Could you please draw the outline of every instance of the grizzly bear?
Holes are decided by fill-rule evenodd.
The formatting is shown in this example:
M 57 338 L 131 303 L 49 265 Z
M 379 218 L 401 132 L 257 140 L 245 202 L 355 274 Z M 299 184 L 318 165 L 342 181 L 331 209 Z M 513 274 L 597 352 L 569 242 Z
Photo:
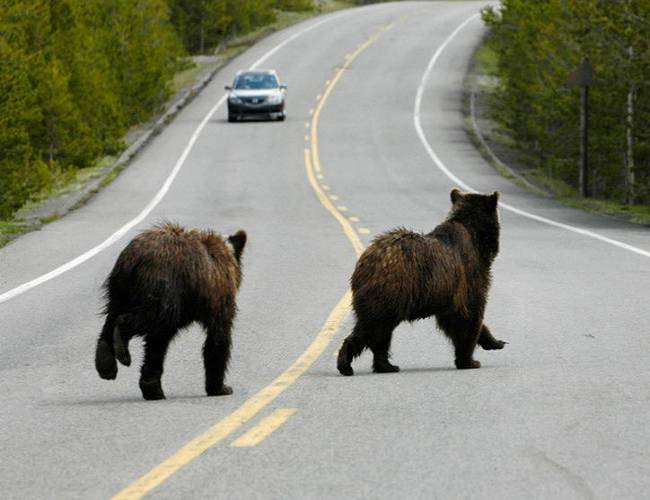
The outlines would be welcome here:
M 203 346 L 203 356 L 205 372 L 205 390 L 209 396 L 232 394 L 232 389 L 223 383 L 230 357 L 232 324 L 236 313 L 235 297 L 242 279 L 241 256 L 247 237 L 243 230 L 225 238 L 211 231 L 187 230 L 176 224 L 164 223 L 144 232 L 133 239 L 121 253 L 113 269 L 104 284 L 106 303 L 104 312 L 106 318 L 97 343 L 95 362 L 100 377 L 108 380 L 117 378 L 117 359 L 125 366 L 130 366 L 129 340 L 136 335 L 144 337 L 145 349 L 139 384 L 144 400 L 165 399 L 161 384 L 164 360 L 170 342 L 181 329 L 196 321 L 204 327 L 207 337 Z
M 450 338 L 455 350 L 455 366 L 460 369 L 480 367 L 480 363 L 472 358 L 477 343 L 484 349 L 502 349 L 506 342 L 495 339 L 483 321 L 485 307 L 491 279 L 491 265 L 499 250 L 499 237 L 498 192 L 488 195 L 464 193 L 455 188 L 451 193 L 452 207 L 447 219 L 428 234 L 421 234 L 402 229 L 397 229 L 377 237 L 359 258 L 351 279 L 352 300 L 356 323 L 351 334 L 345 339 L 339 352 L 337 366 L 340 373 L 348 376 L 353 375 L 352 360 L 368 347 L 373 352 L 373 370 L 378 373 L 399 371 L 399 367 L 389 363 L 389 352 L 393 330 L 403 321 L 411 321 L 436 316 L 438 327 Z

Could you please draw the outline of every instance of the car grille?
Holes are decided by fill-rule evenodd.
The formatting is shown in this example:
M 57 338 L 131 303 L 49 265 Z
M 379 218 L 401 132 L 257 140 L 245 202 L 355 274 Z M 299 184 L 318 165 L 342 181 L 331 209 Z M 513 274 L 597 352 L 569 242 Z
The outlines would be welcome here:
M 266 100 L 266 98 L 262 96 L 254 96 L 252 97 L 242 97 L 241 99 L 244 103 L 249 104 L 257 105 L 258 104 L 263 104 Z

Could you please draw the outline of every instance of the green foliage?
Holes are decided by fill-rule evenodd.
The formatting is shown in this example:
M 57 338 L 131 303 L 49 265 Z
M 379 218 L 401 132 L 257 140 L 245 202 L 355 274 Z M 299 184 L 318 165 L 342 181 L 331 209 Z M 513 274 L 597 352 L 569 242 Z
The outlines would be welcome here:
M 313 0 L 277 0 L 276 4 L 278 9 L 288 11 L 308 11 L 314 9 L 314 4 Z
M 28 199 L 52 184 L 55 174 L 87 166 L 99 156 L 117 150 L 122 136 L 128 127 L 150 116 L 168 97 L 168 84 L 175 71 L 181 47 L 169 18 L 166 0 L 56 0 L 3 0 L 0 12 L 0 216 L 7 217 Z
M 167 0 L 171 15 L 171 21 L 175 27 L 186 51 L 192 54 L 203 54 L 211 52 L 217 47 L 235 37 L 243 35 L 276 21 L 278 12 L 307 12 L 315 9 L 315 0 Z
M 245 34 L 256 28 L 273 22 L 276 18 L 276 8 L 292 10 L 304 9 L 312 1 L 304 0 L 167 0 L 171 14 L 171 19 L 181 39 L 186 50 L 191 53 L 207 53 L 228 39 L 238 35 Z
M 569 85 L 569 77 L 584 57 L 589 57 L 594 67 L 596 80 L 590 91 L 590 159 L 591 191 L 598 197 L 650 203 L 650 47 L 647 42 L 650 38 L 650 0 L 543 0 L 532 2 L 525 0 L 502 0 L 500 8 L 487 7 L 483 11 L 483 19 L 492 29 L 488 44 L 498 53 L 498 75 L 502 84 L 496 96 L 495 117 L 512 131 L 520 145 L 533 153 L 541 169 L 549 176 L 576 187 L 578 178 L 579 132 L 579 88 Z M 628 155 L 628 127 L 632 138 L 632 156 Z M 632 114 L 628 109 L 628 95 L 632 95 Z M 625 171 L 633 166 L 632 176 Z
M 383 3 L 389 1 L 393 1 L 391 0 L 352 0 L 355 5 L 366 5 L 378 3 Z

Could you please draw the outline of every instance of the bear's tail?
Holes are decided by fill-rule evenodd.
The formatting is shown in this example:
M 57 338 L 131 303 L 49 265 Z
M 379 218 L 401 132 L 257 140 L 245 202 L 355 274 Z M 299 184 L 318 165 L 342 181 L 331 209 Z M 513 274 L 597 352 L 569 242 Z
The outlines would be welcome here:
M 113 331 L 113 344 L 115 356 L 119 362 L 125 366 L 130 366 L 131 362 L 131 358 L 130 353 L 128 347 L 129 338 L 125 339 L 122 335 L 119 329 L 118 325 L 115 325 Z

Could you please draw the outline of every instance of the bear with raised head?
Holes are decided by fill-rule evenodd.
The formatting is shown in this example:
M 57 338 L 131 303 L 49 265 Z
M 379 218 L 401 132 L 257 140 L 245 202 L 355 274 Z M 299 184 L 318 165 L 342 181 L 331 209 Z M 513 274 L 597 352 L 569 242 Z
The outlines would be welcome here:
M 464 193 L 455 188 L 451 193 L 452 208 L 446 220 L 427 235 L 399 229 L 378 236 L 359 258 L 351 280 L 352 300 L 356 323 L 351 334 L 345 339 L 339 352 L 337 366 L 342 375 L 354 375 L 351 363 L 367 347 L 373 352 L 373 371 L 378 372 L 396 372 L 400 369 L 389 361 L 389 352 L 393 330 L 403 321 L 412 321 L 435 316 L 439 327 L 452 341 L 455 352 L 455 364 L 458 369 L 479 368 L 481 364 L 472 357 L 477 343 L 484 349 L 502 349 L 506 342 L 494 338 L 483 320 L 487 297 L 491 279 L 491 265 L 498 252 L 500 225 L 498 211 L 499 192 L 488 195 Z
M 231 330 L 236 311 L 236 295 L 242 279 L 241 255 L 247 239 L 244 230 L 225 238 L 213 231 L 187 230 L 176 224 L 167 223 L 153 227 L 135 237 L 121 253 L 104 286 L 106 301 L 106 319 L 98 340 L 95 359 L 96 368 L 101 378 L 109 380 L 117 378 L 117 360 L 125 366 L 130 366 L 129 340 L 136 335 L 144 337 L 145 349 L 139 384 L 144 400 L 165 399 L 161 384 L 164 361 L 169 344 L 179 330 L 196 321 L 204 327 L 206 335 L 203 351 L 205 374 L 205 391 L 211 396 L 232 394 L 232 389 L 224 383 L 231 347 Z

